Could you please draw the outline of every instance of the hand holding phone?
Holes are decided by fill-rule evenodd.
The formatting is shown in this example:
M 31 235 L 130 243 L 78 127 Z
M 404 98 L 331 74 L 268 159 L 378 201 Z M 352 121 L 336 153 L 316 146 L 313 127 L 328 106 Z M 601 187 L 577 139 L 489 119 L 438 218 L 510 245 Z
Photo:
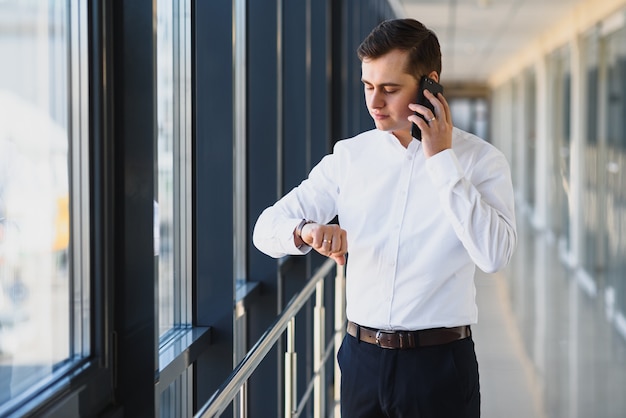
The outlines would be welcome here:
M 424 106 L 430 109 L 434 114 L 434 107 L 430 101 L 424 96 L 424 90 L 428 90 L 436 97 L 439 93 L 443 93 L 443 87 L 432 79 L 426 76 L 425 76 L 420 79 L 416 103 Z M 412 126 L 411 133 L 414 138 L 421 141 L 422 137 L 421 131 L 417 125 L 413 123 Z M 417 116 L 428 122 L 425 117 L 417 112 L 414 112 Z

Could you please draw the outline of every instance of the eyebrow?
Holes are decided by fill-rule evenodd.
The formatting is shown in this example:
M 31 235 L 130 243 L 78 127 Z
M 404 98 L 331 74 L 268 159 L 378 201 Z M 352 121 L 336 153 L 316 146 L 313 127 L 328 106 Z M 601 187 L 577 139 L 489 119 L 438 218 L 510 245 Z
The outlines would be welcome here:
M 384 87 L 401 87 L 402 85 L 402 84 L 390 82 L 385 82 L 387 83 L 383 83 L 379 84 L 379 86 Z M 362 78 L 361 81 L 366 84 L 372 85 L 376 85 L 375 84 L 366 80 Z

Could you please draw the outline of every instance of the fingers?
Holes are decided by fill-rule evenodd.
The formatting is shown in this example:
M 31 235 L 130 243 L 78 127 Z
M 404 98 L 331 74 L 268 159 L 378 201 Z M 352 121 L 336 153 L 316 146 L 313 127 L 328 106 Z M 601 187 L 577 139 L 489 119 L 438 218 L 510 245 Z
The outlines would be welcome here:
M 437 120 L 445 122 L 451 122 L 449 106 L 442 94 L 435 96 L 428 90 L 424 90 L 424 95 L 434 107 L 434 112 L 425 106 L 413 103 L 409 104 L 409 108 L 413 111 L 418 113 L 426 119 L 424 127 L 428 127 L 429 124 Z M 417 123 L 420 118 L 412 114 L 409 119 L 417 124 Z
M 443 95 L 442 94 L 438 94 L 436 98 L 440 103 L 441 111 L 440 109 L 438 114 L 444 115 L 445 120 L 447 122 L 452 124 L 452 120 L 450 107 L 447 101 Z
M 335 256 L 340 257 L 344 255 L 347 251 L 347 236 L 346 231 L 342 229 L 337 225 L 325 225 L 319 230 L 319 235 L 314 242 L 313 248 L 322 254 L 331 257 Z
M 442 101 L 442 98 L 445 102 L 443 95 L 439 94 L 437 96 L 433 95 L 429 90 L 425 90 L 424 96 L 428 99 L 435 109 L 435 111 L 430 113 L 432 114 L 431 118 L 426 117 L 430 120 L 433 117 L 442 119 L 444 121 L 448 121 L 445 107 Z
M 330 258 L 332 258 L 337 264 L 342 266 L 346 264 L 346 258 L 345 254 L 337 256 L 338 255 L 331 255 Z
M 453 128 L 451 114 L 449 106 L 442 94 L 435 96 L 429 91 L 425 90 L 424 96 L 433 104 L 434 112 L 424 106 L 416 104 L 409 104 L 409 108 L 423 116 L 427 121 L 413 114 L 407 118 L 419 127 L 422 132 L 422 141 L 424 152 L 427 158 L 452 147 L 452 132 Z
M 334 224 L 330 225 L 308 224 L 302 229 L 302 236 L 305 243 L 310 246 L 318 252 L 323 255 L 334 259 L 337 263 L 341 265 L 345 264 L 345 255 L 348 249 L 346 231 Z

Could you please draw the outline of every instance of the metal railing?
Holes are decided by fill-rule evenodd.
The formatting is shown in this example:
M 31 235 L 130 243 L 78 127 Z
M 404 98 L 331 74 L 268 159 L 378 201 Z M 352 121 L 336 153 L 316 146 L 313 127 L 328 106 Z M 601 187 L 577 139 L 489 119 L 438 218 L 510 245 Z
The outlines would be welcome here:
M 284 358 L 284 382 L 285 418 L 297 418 L 313 394 L 313 414 L 315 418 L 326 417 L 325 365 L 330 358 L 334 363 L 334 376 L 333 411 L 332 416 L 339 418 L 339 390 L 340 374 L 338 366 L 334 360 L 345 332 L 345 279 L 343 266 L 338 266 L 334 261 L 329 259 L 318 270 L 299 293 L 294 296 L 277 319 L 245 356 L 222 385 L 198 412 L 194 417 L 218 417 L 229 406 L 261 362 L 276 344 L 286 330 L 287 334 L 286 350 Z M 295 343 L 295 317 L 306 304 L 315 291 L 314 321 L 313 374 L 301 399 L 297 400 L 297 375 Z M 335 328 L 332 338 L 326 343 L 325 330 L 324 280 L 335 266 L 337 267 L 335 278 Z

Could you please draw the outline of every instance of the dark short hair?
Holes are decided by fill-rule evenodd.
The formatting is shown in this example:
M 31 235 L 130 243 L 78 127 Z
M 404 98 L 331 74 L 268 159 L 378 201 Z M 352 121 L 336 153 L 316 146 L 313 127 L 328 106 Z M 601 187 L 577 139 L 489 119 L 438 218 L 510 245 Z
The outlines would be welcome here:
M 435 33 L 416 20 L 412 19 L 395 19 L 384 21 L 374 28 L 357 49 L 357 53 L 360 60 L 378 58 L 395 49 L 409 52 L 408 56 L 406 72 L 412 75 L 417 79 L 434 71 L 441 75 L 441 54 L 440 45 Z

